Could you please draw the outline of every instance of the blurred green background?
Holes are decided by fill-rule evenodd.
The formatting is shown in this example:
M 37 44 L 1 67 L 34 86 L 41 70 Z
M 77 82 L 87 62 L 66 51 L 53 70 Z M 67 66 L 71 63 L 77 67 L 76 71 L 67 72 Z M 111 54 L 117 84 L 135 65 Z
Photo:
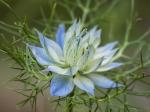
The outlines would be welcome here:
M 46 27 L 45 23 L 49 22 L 48 33 L 54 32 L 59 23 L 62 21 L 66 22 L 67 25 L 70 20 L 77 18 L 78 20 L 83 16 L 83 12 L 78 6 L 80 1 L 84 5 L 86 5 L 86 0 L 6 0 L 3 2 L 0 0 L 0 32 L 5 34 L 8 40 L 12 38 L 11 34 L 15 34 L 15 31 L 11 31 L 7 30 L 4 23 L 11 24 L 9 25 L 14 25 L 15 22 L 22 21 L 26 18 L 28 24 L 30 28 L 36 28 L 42 31 Z M 127 21 L 130 17 L 131 11 L 131 0 L 92 0 L 89 5 L 94 9 L 93 13 L 92 10 L 88 10 L 89 14 L 85 20 L 85 23 L 90 23 L 88 26 L 98 25 L 103 30 L 102 35 L 102 40 L 107 41 L 111 41 L 116 39 L 122 42 L 124 38 L 125 28 L 126 30 Z M 28 105 L 21 109 L 16 109 L 15 103 L 23 98 L 12 90 L 19 86 L 19 82 L 18 84 L 10 82 L 9 81 L 17 71 L 10 68 L 8 66 L 15 62 L 6 60 L 8 58 L 5 54 L 0 54 L 0 112 L 31 112 L 31 107 Z M 150 27 L 150 0 L 135 0 L 135 5 L 134 22 L 133 29 L 131 35 L 131 40 L 136 39 Z M 37 107 L 37 112 L 51 112 L 54 108 L 52 104 L 48 102 L 47 96 L 49 96 L 48 92 L 44 92 L 47 94 L 43 97 L 39 97 Z M 137 98 L 133 98 L 132 102 L 139 106 L 139 108 L 144 108 L 144 112 L 150 112 L 150 105 L 149 98 L 143 97 L 139 97 Z M 136 89 L 143 90 L 149 87 L 144 87 L 138 86 Z M 146 39 L 148 45 L 150 42 L 150 38 L 149 35 Z M 20 18 L 19 20 L 14 16 L 14 12 Z M 102 4 L 98 8 L 94 8 L 100 3 Z M 69 15 L 72 9 L 73 16 Z M 0 44 L 4 42 L 0 41 Z M 131 54 L 132 56 L 132 51 Z

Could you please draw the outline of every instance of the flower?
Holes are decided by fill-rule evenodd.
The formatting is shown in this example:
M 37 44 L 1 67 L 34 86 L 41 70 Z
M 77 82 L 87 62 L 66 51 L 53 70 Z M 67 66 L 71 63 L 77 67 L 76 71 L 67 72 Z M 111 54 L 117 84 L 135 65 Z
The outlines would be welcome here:
M 88 33 L 80 22 L 74 21 L 73 26 L 72 24 L 66 32 L 65 33 L 65 28 L 63 24 L 60 24 L 56 34 L 56 42 L 46 37 L 41 33 L 37 31 L 38 36 L 42 47 L 38 47 L 30 45 L 29 46 L 32 52 L 38 63 L 44 67 L 45 67 L 44 71 L 47 72 L 52 72 L 53 77 L 50 84 L 50 92 L 52 96 L 65 96 L 72 92 L 74 88 L 74 86 L 76 86 L 81 89 L 92 95 L 94 95 L 94 85 L 95 85 L 102 88 L 114 88 L 122 86 L 120 85 L 122 84 L 118 84 L 111 80 L 107 78 L 103 75 L 99 75 L 98 72 L 102 73 L 106 71 L 116 68 L 122 65 L 122 63 L 116 62 L 114 62 L 114 56 L 115 56 L 118 49 L 114 48 L 117 43 L 118 42 L 113 42 L 105 45 L 101 47 L 98 47 L 100 43 L 101 37 L 100 38 L 101 32 L 101 30 L 98 30 L 97 27 L 92 28 Z

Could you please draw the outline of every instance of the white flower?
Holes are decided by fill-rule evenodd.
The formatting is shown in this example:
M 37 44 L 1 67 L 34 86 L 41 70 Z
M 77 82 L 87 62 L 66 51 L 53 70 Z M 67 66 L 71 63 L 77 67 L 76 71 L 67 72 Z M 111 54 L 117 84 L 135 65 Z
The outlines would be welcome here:
M 114 88 L 122 86 L 120 85 L 122 84 L 118 84 L 107 78 L 103 75 L 99 75 L 98 72 L 102 73 L 118 67 L 123 64 L 117 62 L 113 62 L 113 58 L 117 51 L 116 47 L 114 50 L 114 48 L 117 43 L 118 42 L 113 42 L 101 47 L 98 47 L 100 43 L 101 37 L 100 39 L 101 31 L 102 30 L 97 30 L 97 27 L 92 28 L 91 30 L 87 32 L 83 27 L 83 25 L 79 22 L 75 21 L 71 27 L 65 32 L 65 29 L 63 24 L 59 25 L 59 27 L 56 34 L 56 42 L 44 36 L 44 35 L 37 31 L 40 41 L 42 47 L 29 46 L 34 56 L 38 62 L 40 64 L 46 68 L 44 71 L 47 72 L 52 72 L 53 76 L 50 86 L 50 92 L 52 96 L 65 96 L 72 92 L 75 85 L 79 88 L 83 90 L 92 95 L 94 95 L 94 85 L 104 88 Z

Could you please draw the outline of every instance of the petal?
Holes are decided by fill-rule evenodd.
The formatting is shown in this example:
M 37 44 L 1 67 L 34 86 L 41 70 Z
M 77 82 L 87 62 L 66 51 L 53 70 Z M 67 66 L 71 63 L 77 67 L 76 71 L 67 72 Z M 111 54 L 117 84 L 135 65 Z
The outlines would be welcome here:
M 90 30 L 89 32 L 90 36 L 89 41 L 90 44 L 93 44 L 95 38 L 95 34 L 97 27 L 96 25 L 95 27 Z
M 103 76 L 96 74 L 91 74 L 87 75 L 89 79 L 91 79 L 94 83 L 96 85 L 103 88 L 114 88 L 124 86 L 121 84 L 115 83 L 115 82 Z
M 115 55 L 118 50 L 119 49 L 113 49 L 115 50 L 108 51 L 108 53 L 104 56 L 103 57 L 103 61 L 101 65 L 105 65 L 112 62 L 113 60 L 114 55 Z
M 91 60 L 85 67 L 82 71 L 84 74 L 87 74 L 92 72 L 96 70 L 97 70 L 97 68 L 101 65 L 102 61 L 102 59 L 98 59 L 96 60 Z
M 58 44 L 52 40 L 47 38 L 48 37 L 46 37 L 41 33 L 36 30 L 36 31 L 38 35 L 42 46 L 45 50 L 50 58 L 56 62 L 61 63 L 63 62 L 59 61 L 63 58 L 63 54 L 62 50 Z
M 74 32 L 75 34 L 77 21 L 75 20 L 73 23 L 68 29 L 65 35 L 65 44 L 67 44 L 68 40 L 70 40 L 73 36 Z
M 44 49 L 42 48 L 29 45 L 28 45 L 32 52 L 34 56 L 38 62 L 39 64 L 44 65 L 51 65 L 52 63 L 49 59 Z
M 43 34 L 36 30 L 37 33 L 40 40 L 42 46 L 45 47 L 49 48 L 50 47 L 54 49 L 58 55 L 62 55 L 63 54 L 61 49 L 59 45 L 57 43 L 50 39 L 44 36 Z
M 93 82 L 89 79 L 83 76 L 78 75 L 74 78 L 74 82 L 76 86 L 85 91 L 91 94 L 92 95 L 94 95 L 94 86 Z
M 80 34 L 83 27 L 83 25 L 79 22 L 81 21 L 77 22 L 77 20 L 74 20 L 73 24 L 71 25 L 65 34 L 65 44 L 67 44 L 67 43 L 71 38 L 75 36 L 79 36 L 79 34 Z
M 64 41 L 65 29 L 64 24 L 60 24 L 56 34 L 56 41 L 60 46 L 63 50 L 64 45 Z
M 101 41 L 101 29 L 95 32 L 95 38 L 94 43 L 93 43 L 95 48 L 97 48 L 99 45 Z
M 111 42 L 111 43 L 104 45 L 106 46 L 101 47 L 102 50 L 112 50 L 118 43 L 118 41 L 114 41 L 116 42 Z
M 72 92 L 73 88 L 74 88 L 74 84 L 72 78 L 72 77 L 57 75 L 55 74 L 51 81 L 50 88 L 50 92 L 52 96 L 65 96 Z
M 76 19 L 74 22 L 69 28 L 65 34 L 64 48 L 64 54 L 66 57 L 68 50 L 68 48 L 69 50 L 71 45 L 72 47 L 72 45 L 76 39 L 76 37 L 78 37 L 82 29 L 82 26 L 79 21 L 78 23 Z
M 114 42 L 110 43 L 105 45 L 105 46 L 97 48 L 94 56 L 94 59 L 96 59 L 109 56 L 112 55 L 114 55 L 117 51 L 119 49 L 113 49 L 114 47 L 117 43 L 118 42 Z
M 103 66 L 101 66 L 95 71 L 101 72 L 110 70 L 121 66 L 123 64 L 118 62 L 114 62 Z
M 78 70 L 78 68 L 76 67 L 63 68 L 56 66 L 52 65 L 54 66 L 48 66 L 47 71 L 49 71 L 62 75 L 74 75 Z
M 85 50 L 84 53 L 83 55 L 82 53 L 82 55 L 79 59 L 77 63 L 78 67 L 82 69 L 84 69 L 84 68 L 92 58 L 94 54 L 95 49 L 94 48 L 92 45 L 88 47 L 89 48 Z
M 93 44 L 95 49 L 96 48 L 97 48 L 100 43 L 101 31 L 102 30 L 97 30 L 97 26 L 96 26 L 90 30 L 89 33 L 90 38 L 89 39 L 89 44 Z

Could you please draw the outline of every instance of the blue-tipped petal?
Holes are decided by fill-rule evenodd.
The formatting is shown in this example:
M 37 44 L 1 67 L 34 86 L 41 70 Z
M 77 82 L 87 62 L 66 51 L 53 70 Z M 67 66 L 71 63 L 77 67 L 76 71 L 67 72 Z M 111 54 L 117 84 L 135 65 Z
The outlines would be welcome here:
M 45 50 L 48 56 L 55 62 L 63 65 L 64 63 L 62 61 L 63 56 L 63 52 L 61 48 L 57 43 L 50 39 L 49 39 L 46 37 L 41 33 L 36 30 L 36 31 L 38 35 L 42 46 Z
M 83 76 L 81 76 L 77 75 L 74 79 L 74 82 L 76 86 L 85 91 L 91 94 L 92 95 L 94 95 L 94 86 L 93 82 L 89 79 Z
M 60 46 L 63 50 L 64 45 L 64 41 L 65 29 L 64 24 L 60 24 L 57 31 L 56 36 L 56 41 Z
M 31 50 L 34 56 L 38 62 L 39 64 L 44 65 L 51 65 L 52 63 L 49 59 L 44 49 L 42 48 L 29 45 L 28 46 Z
M 103 66 L 101 66 L 95 71 L 102 72 L 114 69 L 115 68 L 119 67 L 123 64 L 118 62 L 112 62 L 114 63 L 107 64 Z
M 67 76 L 68 77 L 54 74 L 54 76 L 51 81 L 50 88 L 50 92 L 52 96 L 65 96 L 72 92 L 73 88 L 74 88 L 74 84 L 72 78 Z
M 94 84 L 102 88 L 112 88 L 121 87 L 124 85 L 116 83 L 113 81 L 101 75 L 95 74 L 88 74 L 88 76 L 87 74 L 88 78 L 92 80 Z
M 40 42 L 43 48 L 48 49 L 46 50 L 53 49 L 56 53 L 57 55 L 62 56 L 63 56 L 63 53 L 61 47 L 54 41 L 46 37 L 41 33 L 37 30 L 35 30 L 38 35 L 38 36 L 40 40 Z M 49 52 L 51 52 L 50 50 Z

